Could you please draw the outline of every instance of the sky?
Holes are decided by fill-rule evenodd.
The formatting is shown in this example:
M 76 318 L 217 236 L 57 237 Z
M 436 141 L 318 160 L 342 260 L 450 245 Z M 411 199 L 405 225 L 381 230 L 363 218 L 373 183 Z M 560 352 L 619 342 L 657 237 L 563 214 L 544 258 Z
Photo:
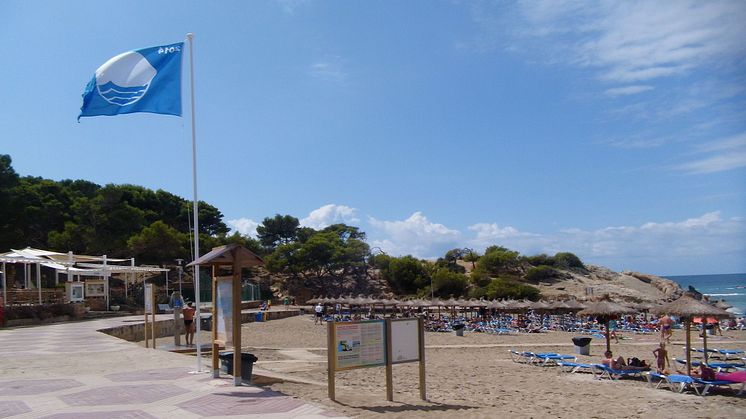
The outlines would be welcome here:
M 229 227 L 251 236 L 263 218 L 286 213 L 317 229 L 339 221 L 362 228 L 375 251 L 433 259 L 458 246 L 483 251 L 488 245 L 501 245 L 528 255 L 570 251 L 592 264 L 664 275 L 746 272 L 746 24 L 745 1 L 385 1 L 369 2 L 287 0 L 265 1 L 127 1 L 0 1 L 0 84 L 0 153 L 9 154 L 18 174 L 53 179 L 85 179 L 101 184 L 136 184 L 192 199 L 191 115 L 186 82 L 183 88 L 186 111 L 182 117 L 141 114 L 76 119 L 82 102 L 81 94 L 97 68 L 115 55 L 135 49 L 178 42 L 194 32 L 198 198 L 220 208 Z

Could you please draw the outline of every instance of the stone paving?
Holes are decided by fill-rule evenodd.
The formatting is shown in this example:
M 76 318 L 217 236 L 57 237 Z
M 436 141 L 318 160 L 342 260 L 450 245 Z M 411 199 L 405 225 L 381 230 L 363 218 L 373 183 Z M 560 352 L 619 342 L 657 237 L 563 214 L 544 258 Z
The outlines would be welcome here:
M 178 418 L 182 419 L 215 417 L 284 419 L 289 418 L 304 419 L 342 417 L 338 414 L 283 394 L 254 386 L 234 386 L 232 377 L 212 378 L 211 374 L 193 372 L 196 368 L 196 357 L 145 348 L 96 331 L 105 328 L 140 321 L 140 316 L 0 330 L 0 418 L 53 418 L 57 419 L 132 418 Z M 208 367 L 209 362 L 206 358 L 202 368 Z

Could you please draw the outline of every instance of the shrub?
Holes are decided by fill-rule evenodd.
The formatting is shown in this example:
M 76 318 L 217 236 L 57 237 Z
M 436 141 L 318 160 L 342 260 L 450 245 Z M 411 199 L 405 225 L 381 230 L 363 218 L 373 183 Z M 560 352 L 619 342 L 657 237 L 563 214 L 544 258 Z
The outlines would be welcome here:
M 561 252 L 554 255 L 555 262 L 554 266 L 559 268 L 568 269 L 585 269 L 585 267 L 581 260 L 573 253 L 565 252 Z
M 540 266 L 532 267 L 528 269 L 525 275 L 525 279 L 532 282 L 537 282 L 547 280 L 553 278 L 557 273 L 555 269 L 549 266 L 543 265 Z
M 531 300 L 538 300 L 540 297 L 540 291 L 533 286 L 522 284 L 514 280 L 502 278 L 495 278 L 486 286 L 486 297 L 493 299 L 502 299 L 506 298 L 521 299 L 527 298 Z

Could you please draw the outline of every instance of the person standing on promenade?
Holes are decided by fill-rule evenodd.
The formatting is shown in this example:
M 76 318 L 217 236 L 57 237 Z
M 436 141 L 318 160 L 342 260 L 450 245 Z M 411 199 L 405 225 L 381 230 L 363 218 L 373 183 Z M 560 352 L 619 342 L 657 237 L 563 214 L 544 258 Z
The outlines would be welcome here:
M 185 326 L 186 333 L 185 337 L 187 346 L 190 346 L 194 344 L 194 338 L 195 330 L 194 317 L 196 310 L 193 306 L 193 302 L 189 302 L 183 310 L 183 314 Z

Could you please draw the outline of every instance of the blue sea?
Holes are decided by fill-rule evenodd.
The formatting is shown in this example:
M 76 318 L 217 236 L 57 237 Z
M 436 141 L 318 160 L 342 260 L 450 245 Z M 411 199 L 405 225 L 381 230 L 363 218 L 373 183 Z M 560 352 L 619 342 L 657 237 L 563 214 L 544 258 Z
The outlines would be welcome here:
M 711 301 L 715 301 L 723 299 L 735 308 L 728 311 L 744 314 L 746 311 L 746 273 L 739 274 L 694 275 L 676 276 L 667 276 L 665 277 L 676 282 L 685 290 L 690 286 L 694 287 L 697 291 L 709 296 Z

